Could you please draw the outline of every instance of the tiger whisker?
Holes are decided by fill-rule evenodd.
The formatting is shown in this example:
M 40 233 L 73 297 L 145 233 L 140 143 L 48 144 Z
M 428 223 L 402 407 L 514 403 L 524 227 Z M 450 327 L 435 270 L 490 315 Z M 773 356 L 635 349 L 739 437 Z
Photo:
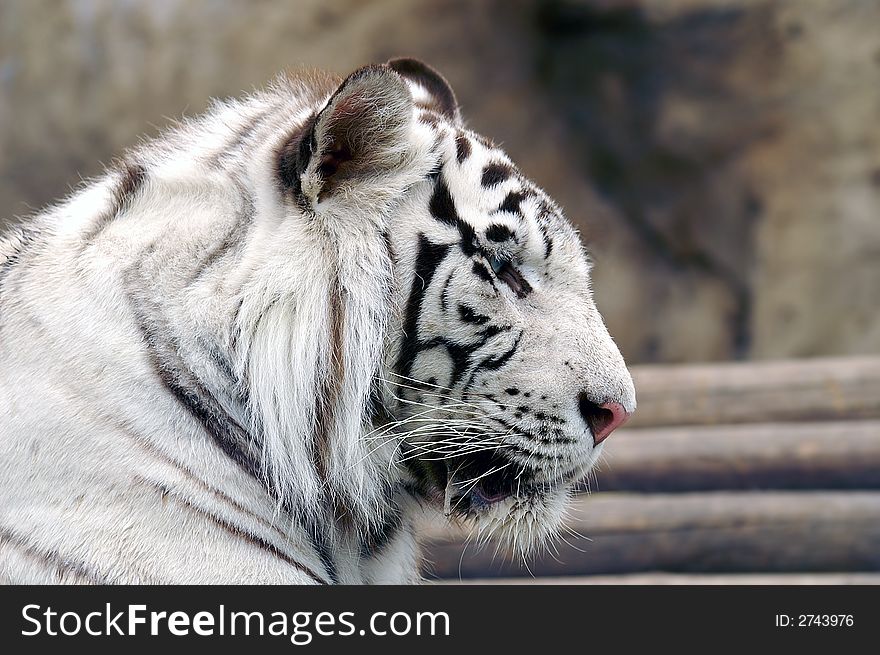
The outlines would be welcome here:
M 420 453 L 398 460 L 398 463 L 402 463 L 414 459 L 419 459 L 423 461 L 441 461 L 459 458 L 466 455 L 489 450 L 496 450 L 499 448 L 503 448 L 503 446 L 494 446 L 490 447 L 475 449 L 459 452 L 447 453 L 434 457 Z

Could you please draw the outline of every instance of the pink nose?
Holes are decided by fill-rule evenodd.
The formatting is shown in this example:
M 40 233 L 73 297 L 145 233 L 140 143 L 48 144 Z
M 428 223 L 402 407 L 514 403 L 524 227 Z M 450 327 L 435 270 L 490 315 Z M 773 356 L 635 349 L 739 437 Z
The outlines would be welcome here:
M 630 415 L 619 402 L 608 402 L 598 405 L 588 400 L 585 394 L 581 394 L 579 401 L 580 413 L 590 428 L 593 435 L 594 445 L 598 445 L 604 440 L 616 429 L 625 423 Z

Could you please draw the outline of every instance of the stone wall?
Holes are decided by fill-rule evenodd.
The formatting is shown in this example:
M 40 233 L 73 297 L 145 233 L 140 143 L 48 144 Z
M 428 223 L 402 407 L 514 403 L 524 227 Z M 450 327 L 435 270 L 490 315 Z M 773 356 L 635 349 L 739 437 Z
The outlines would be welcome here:
M 610 328 L 629 361 L 691 361 L 880 352 L 880 29 L 880 4 L 869 0 L 559 0 L 534 1 L 329 0 L 272 1 L 164 0 L 160 2 L 7 0 L 0 5 L 0 214 L 10 220 L 52 201 L 142 136 L 152 134 L 178 116 L 200 112 L 210 97 L 236 95 L 268 80 L 281 68 L 322 67 L 344 74 L 364 63 L 401 55 L 419 56 L 437 67 L 452 81 L 471 126 L 504 145 L 523 170 L 556 197 L 579 226 L 596 259 L 595 289 Z

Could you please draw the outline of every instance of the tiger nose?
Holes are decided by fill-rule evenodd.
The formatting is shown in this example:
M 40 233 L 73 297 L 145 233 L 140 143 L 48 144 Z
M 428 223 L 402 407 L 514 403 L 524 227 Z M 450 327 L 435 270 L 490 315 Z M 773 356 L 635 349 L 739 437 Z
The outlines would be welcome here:
M 579 408 L 581 416 L 590 429 L 593 435 L 594 445 L 598 445 L 616 429 L 626 422 L 630 415 L 620 403 L 614 402 L 607 402 L 600 405 L 589 400 L 586 393 L 581 393 L 579 397 Z

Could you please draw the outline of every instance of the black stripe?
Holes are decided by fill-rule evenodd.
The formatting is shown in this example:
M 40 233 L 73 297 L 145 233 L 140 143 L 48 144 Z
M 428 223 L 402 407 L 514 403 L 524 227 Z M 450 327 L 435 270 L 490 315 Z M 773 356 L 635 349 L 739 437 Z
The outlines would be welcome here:
M 420 234 L 412 284 L 405 311 L 404 330 L 404 337 L 395 368 L 402 375 L 409 377 L 415 359 L 419 351 L 418 324 L 418 318 L 421 313 L 423 299 L 437 268 L 449 253 L 450 245 L 432 243 L 424 234 Z
M 483 361 L 478 368 L 484 368 L 490 370 L 497 370 L 506 364 L 513 356 L 516 352 L 522 336 L 522 332 L 516 338 L 510 349 L 498 357 L 492 356 Z
M 164 363 L 159 360 L 154 360 L 159 377 L 167 389 L 178 401 L 202 426 L 224 453 L 228 457 L 255 478 L 262 481 L 261 468 L 257 461 L 244 451 L 242 445 L 246 437 L 246 431 L 230 417 L 224 417 L 215 400 L 203 386 L 191 380 L 190 386 L 183 385 L 173 373 L 164 372 Z
M 459 133 L 455 139 L 456 145 L 456 150 L 457 162 L 461 164 L 470 156 L 472 148 L 468 137 L 463 133 Z
M 229 323 L 232 327 L 229 339 L 229 349 L 231 353 L 236 353 L 238 349 L 238 345 L 241 332 L 238 328 L 238 322 L 244 300 L 243 298 L 239 298 L 234 307 L 231 313 L 231 319 Z
M 198 338 L 197 340 L 202 350 L 213 364 L 217 372 L 225 378 L 227 387 L 225 390 L 233 397 L 245 404 L 246 400 L 240 387 L 238 376 L 234 368 L 232 363 L 224 351 L 209 342 L 203 338 Z
M 429 204 L 429 209 L 433 217 L 437 220 L 451 226 L 457 226 L 459 222 L 459 218 L 456 211 L 455 205 L 445 181 L 442 176 L 438 176 Z
M 232 134 L 230 140 L 209 156 L 207 158 L 205 162 L 207 166 L 215 166 L 219 164 L 223 158 L 240 151 L 241 146 L 247 141 L 252 138 L 265 123 L 268 117 L 281 111 L 280 103 L 276 103 L 260 111 L 254 116 L 250 117 L 247 124 L 239 127 L 237 131 Z
M 545 250 L 544 255 L 545 260 L 549 258 L 552 252 L 553 246 L 553 242 L 550 236 L 549 236 L 546 224 L 542 221 L 539 220 L 539 225 L 545 246 Z
M 17 548 L 33 559 L 47 563 L 58 570 L 74 575 L 93 584 L 105 585 L 112 584 L 111 580 L 89 567 L 86 563 L 74 560 L 68 556 L 62 554 L 56 550 L 30 543 L 21 536 L 11 529 L 0 526 L 0 542 L 6 542 Z
M 268 531 L 274 531 L 279 536 L 285 539 L 289 538 L 275 526 L 220 489 L 211 485 L 200 477 L 187 466 L 173 458 L 158 448 L 150 441 L 127 425 L 99 413 L 100 418 L 113 425 L 115 429 L 128 437 L 135 446 L 141 449 L 148 456 L 153 457 L 178 471 L 190 482 L 209 494 L 215 499 L 227 504 L 234 510 L 243 514 Z M 142 482 L 154 486 L 153 482 L 142 478 Z
M 440 297 L 441 301 L 441 308 L 444 312 L 447 311 L 448 305 L 448 291 L 452 280 L 455 274 L 455 268 L 448 276 L 442 288 Z
M 437 337 L 424 342 L 420 340 L 418 332 L 418 319 L 421 314 L 424 297 L 438 267 L 448 254 L 450 246 L 430 242 L 424 234 L 420 234 L 412 286 L 406 308 L 403 332 L 404 336 L 395 368 L 397 372 L 409 378 L 415 358 L 422 351 L 438 347 L 444 347 L 453 363 L 452 379 L 448 386 L 454 386 L 463 376 L 470 365 L 473 353 L 485 346 L 489 339 L 506 329 L 495 326 L 488 326 L 479 333 L 480 341 L 474 344 L 458 344 L 444 337 Z M 461 320 L 474 319 L 469 322 L 482 324 L 489 319 L 475 313 L 471 314 L 466 314 Z M 475 271 L 481 270 L 488 280 L 494 284 L 490 274 L 480 262 L 474 262 Z M 492 358 L 484 363 L 486 367 L 492 367 Z M 459 226 L 465 225 L 465 234 L 468 226 L 460 221 Z M 504 365 L 502 360 L 497 366 Z
M 4 261 L 0 265 L 0 292 L 2 292 L 2 284 L 4 279 L 14 266 L 21 262 L 26 250 L 33 245 L 36 240 L 36 232 L 26 228 L 13 235 L 13 240 L 7 240 L 3 245 L 7 247 L 12 246 L 11 252 L 6 252 Z
M 506 212 L 518 214 L 521 214 L 520 206 L 523 200 L 527 197 L 526 193 L 520 191 L 508 193 L 505 198 L 496 210 L 496 212 Z
M 513 356 L 516 352 L 523 334 L 521 331 L 520 334 L 516 337 L 512 346 L 504 353 L 498 356 L 490 356 L 481 361 L 471 372 L 469 378 L 462 391 L 462 396 L 470 389 L 474 382 L 476 375 L 483 370 L 495 370 L 499 369 L 507 363 Z
M 328 583 L 307 566 L 296 560 L 288 554 L 281 551 L 275 545 L 261 537 L 220 517 L 194 504 L 187 499 L 162 484 L 145 481 L 162 493 L 164 497 L 169 497 L 189 510 L 202 516 L 233 536 L 267 552 L 307 575 L 319 584 L 326 585 Z
M 397 535 L 403 524 L 401 513 L 396 509 L 387 511 L 383 522 L 378 526 L 372 529 L 366 534 L 361 543 L 360 554 L 362 558 L 376 557 Z
M 488 325 L 477 333 L 478 341 L 471 344 L 462 344 L 452 341 L 446 337 L 436 337 L 419 344 L 419 352 L 442 346 L 446 351 L 453 364 L 452 376 L 448 386 L 453 387 L 461 380 L 471 363 L 474 353 L 484 347 L 492 337 L 511 329 L 511 326 L 502 326 Z
M 483 170 L 481 182 L 483 187 L 491 187 L 503 182 L 513 175 L 514 171 L 513 167 L 507 164 L 499 162 L 494 162 L 485 166 Z
M 118 207 L 120 208 L 130 202 L 133 197 L 140 189 L 144 183 L 147 177 L 147 170 L 139 163 L 126 161 L 121 164 L 122 176 L 120 183 L 115 192 L 115 199 Z
M 131 161 L 123 161 L 118 164 L 117 173 L 120 177 L 119 181 L 114 189 L 111 205 L 104 213 L 97 217 L 94 223 L 84 236 L 85 243 L 93 241 L 105 228 L 127 208 L 128 208 L 143 186 L 147 178 L 147 171 L 140 163 Z
M 494 279 L 492 275 L 489 271 L 487 267 L 479 261 L 474 261 L 472 268 L 472 272 L 480 278 L 490 283 L 494 286 Z
M 480 252 L 479 244 L 476 238 L 476 234 L 472 226 L 468 223 L 460 219 L 457 221 L 457 227 L 461 236 L 461 241 L 460 243 L 462 250 L 466 256 L 470 257 Z
M 197 281 L 219 260 L 229 253 L 235 246 L 242 242 L 233 236 L 237 236 L 241 226 L 235 226 L 225 237 L 221 242 L 209 250 L 205 256 L 196 266 L 190 278 L 187 282 L 187 286 Z
M 397 259 L 392 240 L 388 230 L 382 230 L 380 234 L 381 237 L 386 250 L 387 257 L 392 269 L 396 266 Z
M 443 347 L 446 351 L 453 364 L 452 376 L 448 386 L 453 388 L 462 377 L 470 364 L 472 353 L 486 343 L 485 338 L 476 344 L 470 345 L 464 345 L 456 343 L 444 337 L 437 337 L 419 344 L 419 352 L 429 350 L 438 347 Z
M 188 367 L 180 354 L 179 345 L 173 337 L 162 338 L 162 335 L 170 335 L 171 331 L 156 324 L 157 319 L 151 317 L 160 315 L 158 308 L 154 308 L 151 316 L 133 293 L 129 293 L 130 303 L 155 373 L 165 388 L 177 401 L 202 427 L 224 453 L 251 476 L 265 482 L 257 458 L 245 450 L 252 441 L 247 430 L 225 411 L 220 403 Z
M 555 213 L 552 205 L 546 199 L 542 200 L 537 218 L 545 246 L 545 259 L 549 259 L 553 249 L 553 242 L 549 232 L 548 218 Z
M 419 113 L 418 120 L 422 123 L 430 126 L 436 128 L 440 124 L 440 120 L 437 114 L 428 107 L 423 105 L 424 110 Z
M 484 343 L 488 341 L 488 339 L 494 336 L 503 332 L 509 331 L 513 327 L 509 325 L 505 326 L 489 325 L 478 333 L 479 336 L 484 339 Z
M 491 224 L 486 231 L 486 237 L 493 242 L 503 242 L 509 240 L 514 236 L 514 232 L 507 226 L 499 224 Z
M 209 249 L 206 254 L 194 268 L 186 284 L 190 285 L 197 281 L 218 261 L 222 259 L 235 249 L 243 248 L 246 236 L 247 229 L 252 222 L 256 212 L 254 200 L 243 188 L 242 190 L 246 203 L 243 211 L 236 217 L 234 225 L 229 229 L 220 242 Z
M 437 220 L 447 225 L 457 228 L 461 237 L 460 245 L 466 256 L 472 256 L 479 251 L 479 245 L 476 238 L 476 233 L 471 225 L 458 216 L 454 200 L 444 179 L 441 174 L 437 179 L 429 204 L 431 215 Z
M 487 323 L 489 321 L 489 317 L 478 313 L 470 307 L 463 304 L 458 304 L 458 312 L 462 322 L 480 325 Z
M 441 174 L 443 166 L 442 162 L 438 161 L 432 167 L 428 172 L 424 178 L 429 181 L 436 184 Z M 439 144 L 439 140 L 435 145 L 435 150 Z
M 318 527 L 314 527 L 308 530 L 310 540 L 322 563 L 328 576 L 334 585 L 339 583 L 339 576 L 337 567 L 333 557 L 332 550 L 326 529 Z

